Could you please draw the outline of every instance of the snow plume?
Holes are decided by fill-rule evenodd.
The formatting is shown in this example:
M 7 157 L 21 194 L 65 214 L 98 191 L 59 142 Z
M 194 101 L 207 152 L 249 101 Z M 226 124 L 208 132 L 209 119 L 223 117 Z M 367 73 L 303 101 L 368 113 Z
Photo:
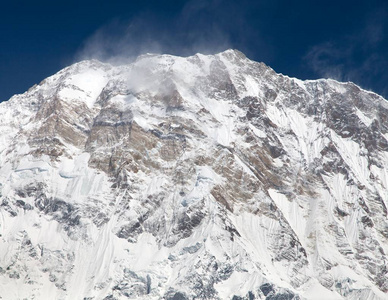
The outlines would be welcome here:
M 201 8 L 196 6 L 190 6 L 190 3 L 184 7 L 179 15 L 167 20 L 161 18 L 149 13 L 143 14 L 130 20 L 115 20 L 98 29 L 91 37 L 87 39 L 76 57 L 77 60 L 95 58 L 104 61 L 108 61 L 112 63 L 120 63 L 130 61 L 142 54 L 149 53 L 160 53 L 177 54 L 185 56 L 193 54 L 197 52 L 206 53 L 212 53 L 219 52 L 231 47 L 228 36 L 222 27 L 210 20 L 201 20 L 195 16 L 202 13 L 207 6 Z M 195 22 L 197 18 L 197 25 Z
M 349 55 L 349 50 L 345 51 L 338 49 L 333 43 L 328 42 L 312 47 L 305 57 L 304 59 L 308 62 L 309 67 L 320 76 L 327 78 L 335 79 L 341 81 L 344 77 L 344 66 L 343 59 Z
M 131 61 L 141 54 L 150 53 L 161 53 L 185 56 L 197 53 L 212 54 L 220 52 L 230 48 L 237 48 L 249 55 L 249 49 L 253 44 L 254 48 L 259 48 L 260 39 L 257 32 L 252 29 L 245 20 L 245 16 L 250 10 L 229 0 L 214 0 L 210 1 L 200 0 L 187 2 L 178 13 L 162 17 L 156 15 L 149 12 L 144 12 L 128 20 L 114 20 L 100 28 L 90 37 L 86 40 L 76 56 L 76 60 L 95 58 L 113 63 L 119 63 Z
M 342 36 L 335 40 L 328 41 L 315 45 L 309 49 L 304 59 L 309 68 L 315 72 L 317 76 L 335 79 L 341 81 L 353 81 L 358 84 L 363 84 L 363 88 L 367 88 L 377 81 L 382 89 L 381 93 L 387 98 L 388 91 L 385 87 L 388 80 L 388 74 L 385 72 L 388 67 L 388 61 L 385 53 L 380 50 L 382 45 L 387 42 L 384 33 L 387 26 L 386 18 L 388 14 L 387 10 L 380 10 L 369 16 L 362 29 L 357 31 L 353 34 Z
M 116 19 L 100 28 L 90 37 L 85 41 L 83 46 L 76 56 L 76 60 L 91 59 L 96 59 L 107 62 L 119 64 L 123 62 L 131 62 L 134 58 L 143 53 L 159 53 L 161 50 L 160 39 L 153 38 L 157 30 L 154 29 L 151 23 L 147 23 L 145 18 L 138 18 L 128 22 L 126 21 Z

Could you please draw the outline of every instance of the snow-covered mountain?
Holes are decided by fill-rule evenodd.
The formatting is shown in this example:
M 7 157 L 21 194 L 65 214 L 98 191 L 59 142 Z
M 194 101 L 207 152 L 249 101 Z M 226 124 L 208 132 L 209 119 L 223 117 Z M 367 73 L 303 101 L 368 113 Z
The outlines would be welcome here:
M 93 60 L 79 62 L 46 79 L 26 92 L 0 104 L 0 298 L 5 299 L 262 299 L 388 299 L 388 218 L 388 104 L 386 100 L 353 84 L 327 80 L 303 81 L 276 73 L 266 65 L 249 60 L 241 52 L 229 50 L 219 54 L 206 56 L 199 54 L 186 58 L 167 55 L 143 55 L 131 64 L 114 66 Z

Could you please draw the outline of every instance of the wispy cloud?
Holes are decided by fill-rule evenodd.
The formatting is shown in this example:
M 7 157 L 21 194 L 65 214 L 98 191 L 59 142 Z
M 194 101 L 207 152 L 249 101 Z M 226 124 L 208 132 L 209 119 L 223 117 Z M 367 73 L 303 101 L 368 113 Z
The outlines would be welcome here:
M 386 18 L 388 15 L 387 10 L 374 11 L 375 12 L 369 16 L 362 30 L 333 41 L 327 41 L 311 47 L 304 57 L 304 61 L 319 77 L 332 78 L 341 81 L 352 81 L 360 85 L 365 88 L 369 89 L 373 86 L 378 86 L 380 91 L 384 96 L 388 96 L 388 91 L 385 86 L 388 81 L 388 75 L 386 71 L 388 68 L 388 60 L 387 53 L 382 50 L 387 38 L 385 32 L 387 25 Z
M 308 64 L 310 68 L 320 76 L 327 78 L 332 78 L 338 80 L 343 80 L 346 62 L 345 61 L 349 56 L 349 52 L 351 52 L 351 49 L 339 49 L 337 45 L 332 42 L 326 42 L 321 44 L 313 46 L 305 56 L 304 59 Z
M 145 15 L 134 18 L 130 21 L 119 20 L 119 19 L 114 20 L 100 28 L 90 37 L 86 40 L 76 56 L 76 60 L 93 58 L 103 61 L 108 61 L 112 62 L 126 60 L 130 60 L 142 53 L 158 53 L 163 50 L 161 48 L 161 43 L 163 43 L 163 33 L 161 30 L 152 28 L 155 24 L 145 21 L 149 18 Z M 154 38 L 156 34 L 159 38 Z
M 231 48 L 239 48 L 243 45 L 249 45 L 246 52 L 249 52 L 249 47 L 265 47 L 260 38 L 259 33 L 247 24 L 245 16 L 249 11 L 249 5 L 243 5 L 230 0 L 193 0 L 186 3 L 182 10 L 170 18 L 153 13 L 144 12 L 129 20 L 116 19 L 96 31 L 91 37 L 86 40 L 76 56 L 76 60 L 94 58 L 105 61 L 114 61 L 130 60 L 144 53 L 167 53 L 186 56 L 199 52 L 206 54 L 219 52 Z

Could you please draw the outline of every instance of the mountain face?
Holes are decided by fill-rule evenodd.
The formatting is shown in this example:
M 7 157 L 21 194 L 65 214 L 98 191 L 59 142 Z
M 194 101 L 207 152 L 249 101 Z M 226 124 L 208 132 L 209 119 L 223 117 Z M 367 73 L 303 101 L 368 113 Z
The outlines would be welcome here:
M 206 56 L 199 54 L 185 58 L 166 55 L 143 55 L 131 64 L 114 66 L 96 61 L 81 61 L 48 78 L 25 93 L 0 104 L 0 298 L 5 299 L 250 299 L 282 300 L 301 299 L 388 299 L 388 218 L 388 104 L 386 100 L 353 84 L 327 80 L 303 81 L 276 73 L 266 65 L 249 60 L 241 52 L 230 50 L 216 55 Z

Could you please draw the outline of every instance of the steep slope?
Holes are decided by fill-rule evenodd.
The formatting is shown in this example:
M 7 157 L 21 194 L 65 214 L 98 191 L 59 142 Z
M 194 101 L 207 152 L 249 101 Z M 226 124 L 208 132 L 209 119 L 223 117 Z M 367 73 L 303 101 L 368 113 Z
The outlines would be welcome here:
M 382 98 L 351 83 L 341 83 L 331 80 L 302 81 L 276 73 L 264 64 L 251 61 L 238 51 L 230 50 L 213 56 L 196 55 L 185 58 L 166 55 L 143 55 L 130 65 L 114 66 L 94 61 L 84 61 L 68 67 L 26 92 L 0 104 L 0 177 L 1 191 L 0 296 L 6 299 L 335 299 L 388 299 L 387 253 L 388 249 L 388 103 Z

